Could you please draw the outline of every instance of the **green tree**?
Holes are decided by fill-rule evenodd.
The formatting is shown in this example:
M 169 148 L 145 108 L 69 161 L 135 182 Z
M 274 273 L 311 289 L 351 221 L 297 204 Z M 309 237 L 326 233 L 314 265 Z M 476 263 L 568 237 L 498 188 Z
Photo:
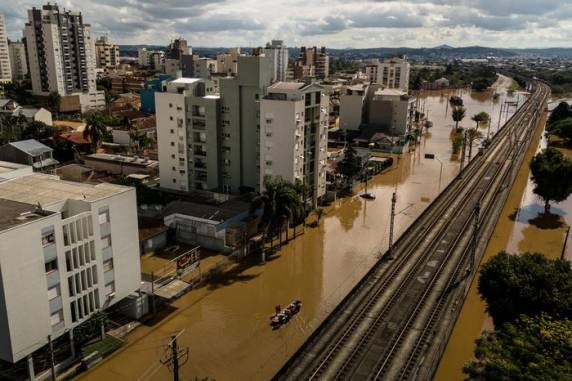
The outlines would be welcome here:
M 547 124 L 549 126 L 559 121 L 567 118 L 572 117 L 572 111 L 568 103 L 563 101 L 558 104 L 556 108 L 552 111 L 548 119 Z
M 44 141 L 49 138 L 52 138 L 55 134 L 57 130 L 53 126 L 49 126 L 42 122 L 38 121 L 32 121 L 26 125 L 22 132 L 21 139 L 35 139 L 39 141 Z
M 472 155 L 472 151 L 474 142 L 479 139 L 483 139 L 483 135 L 481 131 L 480 131 L 476 128 L 470 128 L 466 130 L 466 134 L 467 144 L 469 148 L 468 159 L 470 162 Z
M 459 122 L 460 122 L 465 118 L 466 114 L 466 110 L 464 107 L 460 106 L 455 106 L 452 111 L 452 118 L 455 123 L 455 130 L 458 130 L 459 126 Z
M 270 230 L 274 231 L 277 228 L 282 228 L 282 226 L 301 219 L 305 213 L 305 206 L 299 189 L 292 183 L 279 177 L 276 178 L 266 177 L 264 181 L 264 191 L 253 199 L 251 205 L 252 213 L 262 207 L 263 212 L 261 218 L 261 222 L 265 238 Z
M 361 172 L 362 167 L 361 158 L 357 155 L 357 151 L 355 149 L 351 144 L 347 144 L 344 152 L 344 156 L 342 160 L 338 163 L 337 169 L 339 173 L 343 176 L 348 184 L 351 184 L 356 176 Z
M 563 320 L 554 320 L 544 314 L 543 316 L 532 318 L 524 316 L 516 322 L 507 324 L 497 329 L 493 332 L 485 333 L 477 342 L 474 359 L 467 363 L 464 368 L 469 380 L 488 381 L 531 381 L 535 380 L 552 381 L 572 380 L 572 321 L 567 319 Z
M 550 125 L 547 129 L 549 135 L 554 135 L 564 139 L 566 144 L 572 144 L 572 117 L 567 117 L 569 118 L 562 119 Z
M 83 132 L 83 137 L 86 139 L 91 141 L 93 150 L 96 151 L 99 146 L 104 139 L 107 135 L 107 127 L 105 123 L 102 114 L 98 112 L 88 112 L 85 117 L 86 126 Z
M 532 173 L 532 179 L 535 185 L 533 192 L 544 200 L 546 213 L 550 213 L 550 201 L 554 201 L 558 202 L 566 200 L 568 196 L 572 193 L 572 161 L 566 157 L 559 151 L 553 148 L 548 148 L 535 155 L 530 164 L 530 168 Z
M 55 92 L 50 92 L 47 99 L 47 103 L 48 107 L 52 113 L 56 113 L 60 111 L 61 97 L 59 93 L 54 91 Z
M 569 263 L 563 260 L 551 260 L 538 253 L 527 253 L 520 255 L 512 255 L 503 251 L 492 258 L 481 268 L 478 284 L 478 291 L 487 304 L 488 313 L 492 316 L 495 326 L 500 326 L 505 323 L 516 320 L 520 315 L 537 316 L 544 312 L 556 317 L 572 318 L 572 271 Z

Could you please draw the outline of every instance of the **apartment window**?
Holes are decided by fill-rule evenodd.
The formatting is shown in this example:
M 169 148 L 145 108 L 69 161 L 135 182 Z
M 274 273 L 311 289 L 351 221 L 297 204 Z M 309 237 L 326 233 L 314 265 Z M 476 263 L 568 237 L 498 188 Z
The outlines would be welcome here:
M 109 214 L 109 210 L 103 210 L 105 211 L 100 211 L 98 217 L 98 221 L 100 225 L 106 223 L 107 223 L 110 221 Z
M 106 272 L 112 270 L 114 268 L 113 263 L 113 259 L 109 259 L 103 263 L 103 271 Z
M 105 286 L 105 293 L 106 297 L 108 297 L 112 294 L 115 293 L 115 282 L 113 281 L 106 285 Z
M 69 250 L 65 252 L 66 262 L 66 270 L 69 271 L 67 272 L 72 271 L 73 267 L 72 257 L 71 254 L 71 250 L 70 252 Z
M 104 237 L 102 237 L 102 248 L 105 249 L 109 247 L 111 247 L 112 243 L 111 241 L 111 237 L 112 236 L 108 235 Z
M 255 94 L 255 100 L 259 100 L 259 94 L 257 94 L 259 93 Z
M 48 290 L 48 300 L 50 300 L 50 301 L 60 296 L 61 295 L 60 291 L 60 287 L 61 286 L 57 285 L 49 289 Z
M 172 171 L 176 171 L 176 169 L 173 165 L 172 170 Z
M 171 157 L 173 159 L 175 159 L 175 154 L 172 154 Z
M 169 118 L 172 122 L 174 120 L 173 116 L 170 116 Z
M 177 182 L 176 179 L 172 179 L 172 182 L 175 183 Z
M 320 102 L 321 92 L 316 92 L 315 95 L 315 102 L 316 104 L 320 104 Z
M 56 312 L 50 316 L 50 322 L 52 326 L 56 325 L 63 321 L 63 311 L 61 310 Z
M 42 243 L 43 247 L 45 247 L 55 243 L 55 234 L 52 230 L 51 232 L 42 235 Z
M 171 146 L 174 147 L 175 146 L 175 142 L 171 142 Z
M 53 272 L 51 271 L 56 271 L 58 267 L 57 266 L 57 259 L 52 260 L 52 261 L 45 263 L 45 272 L 48 273 Z
M 170 133 L 173 134 L 174 134 L 174 129 L 170 129 Z
M 173 106 L 173 104 L 171 103 L 169 103 L 169 108 L 172 108 Z

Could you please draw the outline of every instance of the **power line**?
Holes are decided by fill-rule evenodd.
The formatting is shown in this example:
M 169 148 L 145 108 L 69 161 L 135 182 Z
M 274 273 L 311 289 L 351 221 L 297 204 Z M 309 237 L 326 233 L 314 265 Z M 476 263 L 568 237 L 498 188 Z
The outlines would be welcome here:
M 189 359 L 189 348 L 187 347 L 183 349 L 178 348 L 177 340 L 180 335 L 185 331 L 181 330 L 177 335 L 172 336 L 169 346 L 171 350 L 165 353 L 160 361 L 160 363 L 168 368 L 173 374 L 173 381 L 180 381 L 179 374 L 180 366 L 185 365 Z

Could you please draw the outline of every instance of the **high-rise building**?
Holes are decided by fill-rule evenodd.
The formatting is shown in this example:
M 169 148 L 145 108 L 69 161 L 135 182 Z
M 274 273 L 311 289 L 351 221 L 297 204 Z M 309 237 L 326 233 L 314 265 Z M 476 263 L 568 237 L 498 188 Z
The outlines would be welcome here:
M 188 191 L 196 189 L 215 190 L 219 188 L 220 174 L 220 145 L 219 108 L 220 96 L 214 92 L 214 83 L 208 79 L 188 78 L 179 78 L 168 83 L 165 92 L 155 93 L 155 98 L 157 121 L 157 140 L 159 153 L 160 173 L 160 183 L 162 188 L 180 191 Z
M 113 69 L 119 66 L 120 62 L 119 55 L 119 47 L 116 45 L 110 42 L 107 36 L 101 36 L 95 43 L 96 53 L 96 57 L 97 67 L 107 69 Z
M 164 52 L 160 51 L 156 51 L 148 50 L 145 48 L 138 48 L 138 63 L 140 67 L 144 68 L 148 68 L 156 70 L 163 70 L 164 63 L 165 57 Z
M 191 55 L 192 57 L 192 48 L 188 47 L 187 40 L 180 38 L 172 40 L 165 54 L 164 61 L 164 73 L 174 78 L 178 78 L 183 76 L 183 57 Z
M 222 181 L 221 188 L 225 191 L 231 193 L 238 193 L 245 191 L 259 190 L 260 182 L 259 157 L 260 100 L 265 96 L 267 87 L 271 84 L 272 76 L 272 68 L 270 59 L 262 55 L 257 56 L 244 56 L 238 57 L 238 75 L 234 77 L 221 78 L 219 84 L 221 99 L 221 150 L 223 154 L 221 158 L 224 164 L 222 168 Z
M 229 49 L 227 53 L 217 55 L 217 59 L 216 70 L 218 74 L 223 74 L 229 76 L 236 76 L 238 72 L 238 57 L 241 56 L 241 51 L 239 47 Z
M 304 184 L 307 190 L 306 202 L 316 208 L 319 199 L 326 193 L 326 171 L 329 107 L 329 97 L 323 86 L 314 83 L 292 82 L 278 82 L 268 88 L 268 94 L 261 100 L 260 113 L 261 117 L 260 140 L 260 189 L 264 189 L 264 180 L 267 176 L 274 177 L 281 177 L 292 182 L 298 181 Z
M 9 49 L 9 53 L 12 72 L 12 80 L 16 82 L 25 79 L 28 74 L 27 54 L 26 53 L 25 42 L 14 41 L 16 42 L 9 41 L 8 45 Z
M 27 357 L 31 379 L 35 379 L 33 367 L 33 353 L 47 344 L 49 336 L 53 340 L 66 335 L 73 344 L 73 329 L 90 318 L 95 313 L 110 307 L 139 290 L 141 280 L 137 220 L 136 197 L 134 188 L 105 183 L 96 185 L 63 181 L 56 176 L 41 174 L 25 174 L 0 182 L 0 267 L 2 271 L 0 282 L 0 359 L 14 363 Z
M 289 54 L 288 48 L 284 44 L 282 40 L 272 40 L 271 43 L 267 43 L 264 50 L 264 54 L 271 59 L 273 71 L 272 74 L 272 81 L 274 82 L 287 80 L 287 74 Z
M 102 93 L 96 90 L 96 64 L 95 43 L 89 24 L 84 24 L 82 13 L 65 10 L 60 11 L 57 5 L 48 4 L 39 9 L 35 7 L 28 11 L 28 21 L 25 27 L 24 33 L 27 45 L 28 61 L 32 84 L 32 91 L 34 95 L 46 96 L 53 92 L 58 93 L 62 98 L 68 96 L 77 98 L 82 111 L 92 108 L 101 107 L 105 105 Z M 61 101 L 67 104 L 66 100 Z
M 375 83 L 379 84 L 386 88 L 397 89 L 408 92 L 409 87 L 410 65 L 405 56 L 395 57 L 385 60 L 378 64 L 377 73 L 376 71 L 377 77 Z
M 0 14 L 0 83 L 4 83 L 12 81 L 12 73 L 9 52 L 5 19 L 3 14 Z
M 329 57 L 326 52 L 326 48 L 321 46 L 320 50 L 316 47 L 311 48 L 301 47 L 299 56 L 293 64 L 293 73 L 294 79 L 301 80 L 307 77 L 314 77 L 320 80 L 326 80 L 329 76 Z

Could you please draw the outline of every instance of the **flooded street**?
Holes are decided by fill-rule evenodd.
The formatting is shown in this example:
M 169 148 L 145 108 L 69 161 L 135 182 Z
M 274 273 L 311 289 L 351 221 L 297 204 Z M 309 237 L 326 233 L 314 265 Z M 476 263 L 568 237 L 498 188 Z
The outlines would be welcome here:
M 452 93 L 430 92 L 422 95 L 422 101 L 434 125 L 415 150 L 394 161 L 394 167 L 370 181 L 368 190 L 376 195 L 376 201 L 366 201 L 358 196 L 340 199 L 328 207 L 319 227 L 305 229 L 305 233 L 287 244 L 263 265 L 255 258 L 235 266 L 222 276 L 187 294 L 172 304 L 173 311 L 152 325 L 138 327 L 129 337 L 129 344 L 79 379 L 85 380 L 164 380 L 170 377 L 169 370 L 159 362 L 166 354 L 169 337 L 183 330 L 178 339 L 179 348 L 190 348 L 189 359 L 182 365 L 181 378 L 187 380 L 197 377 L 221 380 L 267 380 L 273 375 L 377 260 L 380 253 L 387 249 L 392 191 L 397 190 L 396 238 L 406 229 L 459 171 L 458 159 L 451 155 L 450 131 L 453 125 L 447 100 Z M 464 98 L 467 116 L 460 126 L 473 127 L 470 116 L 484 110 L 492 116 L 491 132 L 496 129 L 501 105 L 507 96 L 505 89 L 510 85 L 510 81 L 500 80 L 499 97 L 493 100 L 493 91 L 475 94 L 465 91 L 455 93 Z M 276 304 L 284 305 L 297 298 L 303 301 L 302 311 L 281 329 L 274 331 L 269 328 L 269 318 Z M 438 161 L 423 159 L 424 153 L 432 153 L 443 162 L 442 179 L 438 181 L 441 165 Z
M 533 184 L 530 179 L 529 163 L 535 153 L 546 147 L 546 142 L 543 136 L 543 132 L 540 128 L 535 135 L 526 157 L 500 217 L 486 251 L 483 263 L 492 256 L 503 250 L 513 253 L 534 252 L 540 252 L 551 258 L 561 258 L 567 227 L 572 225 L 572 198 L 560 203 L 552 203 L 551 215 L 545 215 L 543 203 L 533 192 Z M 492 322 L 486 313 L 484 302 L 480 298 L 477 291 L 477 279 L 472 284 L 434 379 L 438 381 L 449 381 L 465 379 L 462 369 L 464 363 L 473 357 L 474 345 L 474 340 L 479 337 L 483 329 L 493 329 Z M 561 149 L 563 153 L 572 159 L 572 150 Z M 569 244 L 566 250 L 569 259 L 572 249 Z

